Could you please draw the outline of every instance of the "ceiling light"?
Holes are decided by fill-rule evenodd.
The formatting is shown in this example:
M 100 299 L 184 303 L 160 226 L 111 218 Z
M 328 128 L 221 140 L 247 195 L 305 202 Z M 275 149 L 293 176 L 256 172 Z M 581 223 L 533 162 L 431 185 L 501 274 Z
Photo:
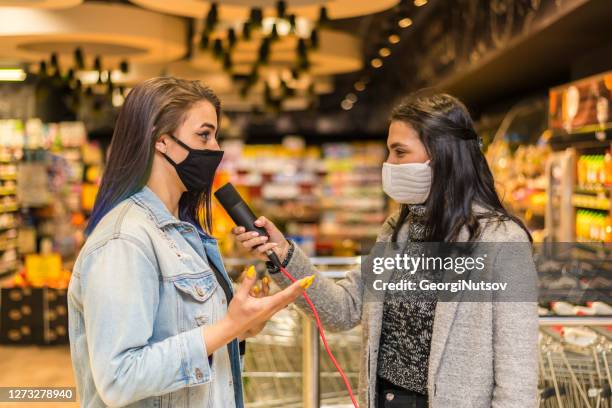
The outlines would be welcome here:
M 119 70 L 105 71 L 100 72 L 93 70 L 85 70 L 81 71 L 76 71 L 76 78 L 80 79 L 83 84 L 93 84 L 97 83 L 99 77 L 102 82 L 107 82 L 109 71 L 111 74 L 111 82 L 118 83 L 122 83 L 127 81 L 128 75 L 124 74 Z
M 0 81 L 24 81 L 27 75 L 23 69 L 19 68 L 0 68 Z
M 427 5 L 427 0 L 414 0 L 414 4 L 416 7 L 420 7 L 425 5 L 426 3 Z
M 375 58 L 371 60 L 371 65 L 375 68 L 380 68 L 383 64 L 381 59 L 379 58 Z
M 384 47 L 379 50 L 379 55 L 384 58 L 389 56 L 391 54 L 391 50 L 389 49 L 390 48 Z
M 356 90 L 360 92 L 364 90 L 365 90 L 365 83 L 361 81 L 359 81 L 354 84 L 355 91 Z
M 343 99 L 341 103 L 341 105 L 342 109 L 347 110 L 348 110 L 352 109 L 353 105 L 353 103 L 346 99 Z
M 356 101 L 357 103 L 357 97 L 354 93 L 350 93 L 346 95 L 345 99 L 349 101 L 354 104 Z
M 406 28 L 412 25 L 413 22 L 412 21 L 410 18 L 406 17 L 399 20 L 398 23 L 399 27 L 404 28 Z
M 277 33 L 281 36 L 286 36 L 292 33 L 292 27 L 288 19 L 271 17 L 267 17 L 262 20 L 263 34 L 271 34 L 273 26 L 276 26 Z M 296 17 L 295 34 L 300 37 L 305 37 L 309 36 L 314 27 L 312 22 L 306 18 Z
M 400 36 L 396 34 L 391 34 L 388 38 L 388 39 L 391 44 L 395 44 L 399 43 L 400 39 Z

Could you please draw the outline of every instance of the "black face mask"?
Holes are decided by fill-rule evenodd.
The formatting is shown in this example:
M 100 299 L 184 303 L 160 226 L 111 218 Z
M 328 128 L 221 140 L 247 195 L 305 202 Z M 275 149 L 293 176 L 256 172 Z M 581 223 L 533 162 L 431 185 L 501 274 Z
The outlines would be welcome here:
M 173 135 L 169 135 L 173 140 L 189 152 L 186 158 L 179 163 L 175 163 L 171 158 L 164 153 L 161 153 L 175 168 L 179 177 L 187 189 L 191 193 L 200 193 L 208 189 L 212 184 L 216 170 L 222 159 L 224 152 L 220 150 L 194 149 L 185 144 Z

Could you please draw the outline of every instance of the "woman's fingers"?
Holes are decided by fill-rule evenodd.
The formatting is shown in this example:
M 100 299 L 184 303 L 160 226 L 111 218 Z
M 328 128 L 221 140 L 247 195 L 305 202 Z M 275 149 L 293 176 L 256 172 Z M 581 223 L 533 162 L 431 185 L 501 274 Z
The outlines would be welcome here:
M 253 237 L 257 237 L 259 234 L 255 232 L 242 232 L 244 233 L 236 234 L 235 233 L 235 237 L 237 241 L 242 243 L 243 242 L 252 239 Z
M 257 274 L 255 269 L 252 265 L 244 272 L 244 276 L 240 286 L 235 296 L 243 300 L 247 298 L 249 293 L 251 290 L 257 279 Z
M 263 296 L 267 296 L 269 295 L 270 287 L 270 279 L 268 276 L 264 276 L 262 279 L 262 292 Z
M 262 236 L 250 235 L 239 242 L 241 242 L 242 246 L 249 250 L 257 246 L 267 242 L 269 238 L 266 236 Z
M 242 243 L 243 242 L 251 239 L 260 235 L 256 232 L 245 232 L 236 235 L 235 233 L 235 237 L 237 241 Z
M 246 231 L 244 227 L 240 226 L 237 226 L 231 229 L 233 230 L 231 231 L 234 235 L 238 235 L 244 233 Z
M 276 225 L 269 220 L 265 216 L 261 216 L 254 222 L 255 226 L 264 228 L 273 241 L 280 242 L 284 240 L 284 236 L 280 230 L 276 226 Z
M 270 304 L 271 313 L 270 316 L 274 314 L 297 299 L 312 283 L 316 275 L 311 275 L 309 276 L 298 280 L 283 290 L 273 295 L 266 298 Z
M 266 243 L 268 244 L 263 244 L 253 249 L 253 251 L 255 251 L 261 254 L 265 254 L 270 250 L 278 246 L 278 244 L 276 243 Z
M 259 298 L 268 296 L 269 295 L 270 287 L 270 283 L 269 285 L 270 280 L 268 276 L 265 276 L 253 286 L 250 292 L 251 296 Z
M 258 298 L 262 296 L 262 291 L 259 286 L 259 284 L 255 284 L 251 289 L 250 291 L 250 295 Z

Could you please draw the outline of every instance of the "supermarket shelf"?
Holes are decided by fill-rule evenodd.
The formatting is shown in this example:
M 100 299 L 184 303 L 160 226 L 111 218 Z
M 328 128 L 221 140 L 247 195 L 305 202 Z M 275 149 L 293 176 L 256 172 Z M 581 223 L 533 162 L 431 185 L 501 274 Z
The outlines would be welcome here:
M 559 325 L 566 326 L 612 326 L 612 316 L 586 316 L 582 317 L 566 316 L 539 316 L 539 322 L 540 326 L 555 326 Z
M 610 211 L 610 199 L 606 197 L 594 197 L 593 195 L 585 194 L 574 194 L 571 199 L 572 205 L 576 207 L 587 209 L 591 209 L 603 211 Z
M 556 136 L 575 136 L 583 134 L 589 134 L 599 132 L 608 132 L 612 131 L 612 122 L 609 122 L 602 125 L 597 124 L 593 124 L 579 127 L 572 129 L 569 132 L 563 129 L 553 129 L 553 134 Z
M 576 129 L 569 133 L 562 131 L 554 131 L 557 133 L 549 139 L 549 143 L 554 150 L 561 150 L 569 147 L 573 147 L 578 149 L 605 148 L 609 146 L 612 141 L 612 129 L 608 128 L 602 130 L 600 126 L 591 126 L 580 129 Z
M 609 288 L 593 289 L 571 288 L 565 289 L 538 289 L 538 298 L 540 302 L 548 302 L 562 300 L 574 303 L 583 303 L 587 301 L 595 301 L 612 302 L 610 294 L 611 292 Z
M 595 253 L 600 254 L 605 254 L 609 255 L 612 254 L 612 246 L 601 242 L 576 242 L 575 245 L 577 248 Z
M 577 194 L 604 195 L 605 195 L 609 196 L 612 192 L 612 186 L 608 186 L 603 185 L 595 187 L 577 186 L 575 187 L 574 192 Z

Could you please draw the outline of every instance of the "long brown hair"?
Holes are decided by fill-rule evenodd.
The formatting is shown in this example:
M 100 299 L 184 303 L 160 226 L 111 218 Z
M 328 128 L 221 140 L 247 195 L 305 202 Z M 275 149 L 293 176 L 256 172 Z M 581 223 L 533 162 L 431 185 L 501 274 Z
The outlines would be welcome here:
M 441 242 L 452 242 L 456 241 L 462 228 L 467 227 L 470 242 L 477 240 L 482 232 L 480 219 L 490 219 L 499 221 L 512 220 L 522 228 L 531 240 L 531 235 L 521 220 L 508 212 L 502 204 L 495 189 L 493 176 L 481 150 L 480 139 L 475 130 L 471 116 L 463 103 L 453 96 L 446 94 L 433 94 L 425 90 L 413 93 L 403 100 L 392 112 L 390 121 L 400 121 L 410 124 L 418 134 L 428 153 L 433 171 L 433 178 L 430 194 L 425 203 L 427 216 L 426 229 L 426 241 Z M 397 241 L 398 233 L 408 217 L 409 207 L 402 204 L 398 221 L 394 230 L 392 241 Z M 477 203 L 486 211 L 477 214 L 472 207 Z
M 185 119 L 186 112 L 197 102 L 207 101 L 214 106 L 219 124 L 221 117 L 221 107 L 220 100 L 211 89 L 197 81 L 191 81 L 170 77 L 156 77 L 148 80 L 136 86 L 130 91 L 118 116 L 109 150 L 109 156 L 86 232 L 91 233 L 100 220 L 120 202 L 142 189 L 146 184 L 150 176 L 155 152 L 155 143 L 161 135 L 173 133 Z M 199 195 L 183 194 L 179 204 L 181 218 L 186 217 L 199 224 L 205 231 L 210 232 L 212 228 L 211 213 L 211 188 Z

